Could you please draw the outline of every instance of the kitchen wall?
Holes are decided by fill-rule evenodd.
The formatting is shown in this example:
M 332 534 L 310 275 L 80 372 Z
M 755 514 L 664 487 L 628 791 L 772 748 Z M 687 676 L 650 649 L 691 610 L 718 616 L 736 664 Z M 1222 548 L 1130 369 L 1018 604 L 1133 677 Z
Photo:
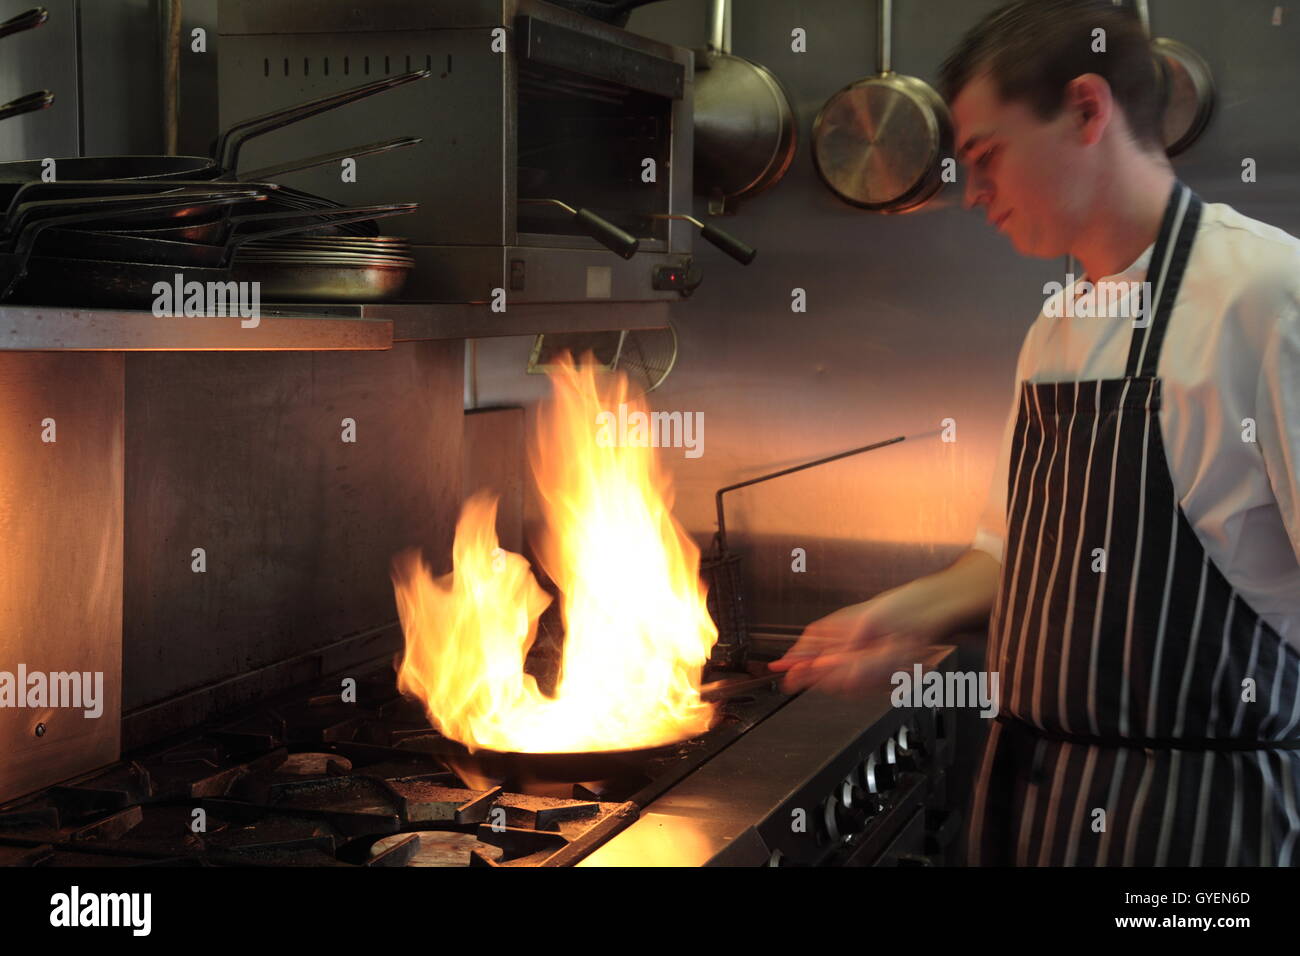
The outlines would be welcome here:
M 671 377 L 651 396 L 656 408 L 704 413 L 704 455 L 665 454 L 677 486 L 676 513 L 704 544 L 714 530 L 713 489 L 779 467 L 893 435 L 909 436 L 904 444 L 733 495 L 727 515 L 733 547 L 744 555 L 754 620 L 792 625 L 945 564 L 969 542 L 986 491 L 1001 426 L 1010 401 L 1016 349 L 1042 300 L 1041 285 L 1064 272 L 1064 263 L 1022 260 L 974 214 L 962 212 L 953 186 L 926 210 L 901 217 L 875 216 L 838 204 L 813 174 L 807 138 L 817 109 L 836 89 L 874 69 L 875 5 L 859 0 L 736 0 L 733 48 L 773 69 L 791 92 L 803 140 L 786 181 L 724 223 L 761 250 L 755 264 L 744 269 L 703 243 L 697 252 L 707 278 L 694 297 L 675 307 L 681 353 Z M 433 433 L 398 438 L 404 390 L 436 376 L 445 415 L 455 414 L 458 347 L 389 356 L 131 356 L 126 361 L 126 708 L 146 711 L 166 694 L 223 680 L 329 643 L 365 625 L 340 597 L 289 573 L 248 584 L 265 543 L 307 534 L 333 562 L 320 580 L 348 579 L 357 554 L 377 554 L 403 534 L 446 551 L 447 517 L 406 528 L 398 512 L 367 529 L 367 501 L 388 501 L 394 487 L 408 506 L 425 493 L 449 511 L 458 486 L 457 450 L 421 444 Z M 1263 0 L 1151 0 L 1154 32 L 1186 41 L 1208 59 L 1219 83 L 1219 107 L 1207 133 L 1175 167 L 1203 196 L 1300 233 L 1300 134 L 1293 120 L 1300 84 L 1295 58 L 1300 9 Z M 56 109 L 3 124 L 0 142 L 6 157 L 92 152 L 151 152 L 160 143 L 156 59 L 157 17 L 152 0 L 46 0 L 53 20 L 38 32 L 2 40 L 4 100 L 46 85 L 57 90 Z M 269 474 L 231 451 L 249 434 L 268 457 L 297 447 L 284 433 L 337 414 L 344 399 L 384 417 L 377 442 L 350 475 L 330 472 L 342 463 L 324 456 L 300 472 Z M 894 66 L 933 82 L 944 53 L 997 0 L 899 0 L 895 8 Z M 232 574 L 261 603 L 206 623 L 200 615 L 217 594 L 187 594 L 160 563 L 173 545 L 188 552 L 203 521 L 216 528 Z M 210 52 L 182 60 L 182 152 L 203 152 L 215 131 L 215 0 L 186 0 L 186 27 L 207 26 Z M 544 380 L 523 373 L 532 339 L 479 341 L 475 381 L 480 405 L 528 402 L 545 392 Z M 705 0 L 665 0 L 634 12 L 629 28 L 680 45 L 700 46 L 707 35 Z M 360 585 L 367 622 L 388 611 L 380 569 Z M 429 480 L 393 478 L 385 467 L 419 468 L 433 460 Z M 181 653 L 178 638 L 197 627 L 204 635 L 196 654 Z M 338 534 L 312 539 L 310 529 L 343 514 Z M 790 30 L 807 31 L 808 53 L 790 51 Z M 939 441 L 940 424 L 949 417 L 958 425 L 955 443 Z M 1239 181 L 1245 156 L 1258 163 L 1257 183 Z M 807 572 L 790 570 L 794 547 L 807 549 Z M 791 312 L 791 291 L 806 290 L 807 313 Z M 0 17 L 26 9 L 26 0 L 0 0 Z M 78 36 L 86 55 L 80 72 L 70 58 Z M 174 443 L 146 444 L 160 434 Z
M 69 156 L 159 152 L 162 148 L 160 75 L 157 52 L 159 25 L 156 0 L 11 0 L 0 0 L 0 22 L 38 5 L 49 11 L 49 21 L 36 29 L 0 39 L 0 103 L 45 88 L 56 94 L 51 108 L 0 122 L 0 160 Z
M 704 412 L 704 455 L 665 454 L 677 485 L 676 515 L 705 543 L 714 528 L 713 489 L 781 467 L 895 435 L 908 435 L 906 443 L 727 496 L 730 544 L 744 556 L 754 620 L 794 625 L 944 565 L 967 545 L 973 533 L 1013 391 L 1012 375 L 1020 341 L 1041 306 L 1043 282 L 1063 277 L 1065 262 L 1023 259 L 975 213 L 960 210 L 958 187 L 950 185 L 928 209 L 904 216 L 878 216 L 839 204 L 814 174 L 807 138 L 815 115 L 832 92 L 875 69 L 875 4 L 860 0 L 736 0 L 733 17 L 733 50 L 775 71 L 791 94 L 802 137 L 794 164 L 784 181 L 722 224 L 761 250 L 751 267 L 740 267 L 706 244 L 696 244 L 706 279 L 694 297 L 675 308 L 680 350 L 676 369 L 651 398 L 655 408 Z M 1292 120 L 1300 88 L 1300 7 L 1257 0 L 1150 0 L 1153 31 L 1187 42 L 1208 60 L 1219 84 L 1218 110 L 1203 138 L 1174 163 L 1179 174 L 1208 200 L 1229 202 L 1244 213 L 1300 234 L 1299 129 Z M 894 67 L 933 83 L 946 51 L 998 0 L 900 0 L 894 5 Z M 480 402 L 525 401 L 544 392 L 544 381 L 522 374 L 532 340 L 480 340 L 477 375 Z M 667 0 L 635 11 L 628 28 L 676 44 L 698 47 L 706 41 L 708 4 L 700 0 Z M 1258 161 L 1258 183 L 1240 183 L 1242 157 Z M 808 53 L 792 53 L 789 34 L 798 26 L 807 32 Z M 940 442 L 937 431 L 945 417 L 956 420 L 956 442 Z M 791 548 L 807 548 L 807 573 L 791 571 Z M 807 290 L 807 314 L 790 311 L 793 288 Z

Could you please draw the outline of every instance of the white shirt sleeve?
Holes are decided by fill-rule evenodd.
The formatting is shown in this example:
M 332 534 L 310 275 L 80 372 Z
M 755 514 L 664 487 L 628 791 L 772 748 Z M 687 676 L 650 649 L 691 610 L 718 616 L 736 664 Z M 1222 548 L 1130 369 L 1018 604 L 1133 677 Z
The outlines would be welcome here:
M 1300 561 L 1300 487 L 1297 476 L 1300 472 L 1300 285 L 1293 281 L 1283 286 L 1286 290 L 1280 302 L 1278 319 L 1262 355 L 1256 398 L 1257 440 L 1263 457 L 1269 481 L 1297 561 Z
M 984 510 L 980 518 L 971 548 L 987 553 L 1001 565 L 1005 545 L 1007 498 L 1010 466 L 1011 448 L 1018 416 L 1021 383 L 1025 380 L 1034 329 L 1032 325 L 1022 344 L 1017 363 L 1012 399 L 1008 416 L 1004 426 L 1002 439 Z

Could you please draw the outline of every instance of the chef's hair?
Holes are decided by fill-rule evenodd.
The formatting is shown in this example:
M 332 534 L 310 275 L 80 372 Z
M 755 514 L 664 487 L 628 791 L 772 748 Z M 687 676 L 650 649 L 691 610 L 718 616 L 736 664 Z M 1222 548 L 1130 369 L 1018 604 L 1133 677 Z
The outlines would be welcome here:
M 969 30 L 941 67 L 940 90 L 950 104 L 973 78 L 987 70 L 1003 101 L 1025 101 L 1042 120 L 1052 119 L 1062 110 L 1067 83 L 1084 73 L 1098 74 L 1106 80 L 1136 141 L 1145 149 L 1163 149 L 1161 137 L 1162 87 L 1147 33 L 1135 14 L 1109 0 L 1018 0 L 996 9 Z M 1094 52 L 1098 29 L 1104 30 L 1104 52 Z

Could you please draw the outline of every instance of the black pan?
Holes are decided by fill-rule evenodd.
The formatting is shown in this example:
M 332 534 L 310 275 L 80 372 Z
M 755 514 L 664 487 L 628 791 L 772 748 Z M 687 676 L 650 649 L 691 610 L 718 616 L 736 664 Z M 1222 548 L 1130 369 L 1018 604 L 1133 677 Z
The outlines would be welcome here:
M 435 755 L 470 788 L 479 789 L 497 785 L 512 789 L 525 789 L 531 784 L 557 783 L 561 784 L 584 783 L 629 779 L 645 773 L 655 761 L 676 755 L 686 740 L 649 748 L 579 753 L 510 753 L 479 749 L 471 753 L 466 746 L 447 740 Z
M 0 238 L 14 231 L 12 220 L 16 210 L 28 200 L 56 198 L 81 198 L 92 204 L 99 196 L 156 190 L 161 193 L 182 189 L 204 194 L 220 189 L 245 192 L 250 189 L 258 191 L 252 198 L 260 202 L 271 197 L 271 205 L 258 208 L 292 213 L 317 209 L 327 212 L 340 208 L 340 204 L 302 191 L 265 182 L 223 182 L 219 180 L 94 180 L 82 181 L 29 182 L 21 184 L 11 191 L 7 207 L 0 219 Z M 109 220 L 92 224 L 94 231 L 181 242 L 224 243 L 229 231 L 227 213 L 211 214 L 211 206 L 201 210 L 176 207 L 155 223 L 143 222 L 136 216 L 129 225 Z M 272 169 L 258 171 L 250 176 L 309 168 L 336 161 L 340 158 L 375 154 L 421 143 L 418 137 L 405 137 L 282 164 Z M 373 224 L 356 224 L 362 228 L 352 228 L 350 223 L 346 231 L 368 236 L 378 234 Z
M 26 274 L 12 289 L 14 300 L 34 304 L 112 307 L 129 309 L 147 307 L 156 299 L 154 288 L 157 283 L 172 284 L 180 266 L 148 262 L 76 259 L 33 255 L 26 261 Z M 224 264 L 216 267 L 183 266 L 183 280 L 203 283 L 231 281 L 231 265 L 235 252 L 243 242 L 256 237 L 264 238 L 270 233 L 252 233 L 234 237 L 226 244 Z M 339 222 L 369 220 L 414 212 L 418 204 L 392 204 L 383 212 L 375 212 L 381 207 L 359 207 L 363 212 L 341 209 L 335 213 L 343 215 Z M 309 221 L 297 227 L 273 231 L 278 235 L 319 227 L 319 213 L 308 215 Z
M 431 75 L 430 71 L 424 70 L 399 75 L 241 122 L 223 134 L 212 157 L 178 156 L 147 156 L 72 157 L 55 160 L 56 177 L 66 179 L 86 180 L 161 179 L 216 179 L 224 175 L 234 176 L 240 147 L 249 140 L 335 108 Z M 45 159 L 0 163 L 0 183 L 22 183 L 41 179 L 45 168 Z
M 155 215 L 159 211 L 178 204 L 193 205 L 193 199 L 168 200 L 155 194 L 137 194 L 102 199 L 96 206 L 88 208 L 77 200 L 52 201 L 42 205 L 40 212 L 46 215 L 34 216 L 26 221 L 22 230 L 9 244 L 0 244 L 0 300 L 6 298 L 21 282 L 28 268 L 35 259 L 32 252 L 41 234 L 46 230 L 87 223 L 110 216 L 122 216 L 127 208 L 143 215 Z M 75 211 L 59 215 L 64 209 Z
M 218 244 L 174 241 L 121 233 L 108 233 L 74 229 L 52 229 L 43 233 L 35 249 L 35 255 L 78 259 L 162 264 L 190 268 L 224 268 L 229 266 L 237 249 L 247 242 L 297 234 L 326 224 L 318 212 L 275 212 L 234 217 L 227 220 L 230 231 L 228 240 Z M 377 218 L 408 213 L 414 210 L 413 204 L 385 204 L 332 209 L 328 215 L 341 215 L 350 218 L 351 214 L 371 212 Z M 290 222 L 298 220 L 297 224 L 236 235 L 242 225 L 252 222 L 262 225 Z M 228 204 L 248 202 L 246 198 L 236 197 L 202 204 L 217 210 Z
M 210 210 L 199 207 L 203 199 L 215 196 L 242 196 L 248 201 L 264 199 L 266 193 L 278 189 L 274 184 L 254 184 L 172 180 L 147 182 L 123 181 L 64 181 L 24 184 L 16 190 L 0 217 L 0 242 L 11 236 L 20 228 L 25 209 L 33 204 L 57 200 L 78 200 L 87 211 L 98 208 L 100 199 L 116 196 L 139 195 L 167 196 L 176 199 L 195 197 L 196 209 L 188 209 L 182 205 L 168 206 L 169 212 L 158 214 L 157 222 L 162 223 L 186 218 L 202 220 Z M 126 226 L 126 232 L 137 232 L 142 228 L 153 228 L 154 224 L 143 218 L 135 217 L 143 226 Z M 100 227 L 101 220 L 94 220 L 87 227 Z M 115 225 L 112 220 L 103 220 L 105 226 Z M 75 211 L 69 202 L 67 212 Z

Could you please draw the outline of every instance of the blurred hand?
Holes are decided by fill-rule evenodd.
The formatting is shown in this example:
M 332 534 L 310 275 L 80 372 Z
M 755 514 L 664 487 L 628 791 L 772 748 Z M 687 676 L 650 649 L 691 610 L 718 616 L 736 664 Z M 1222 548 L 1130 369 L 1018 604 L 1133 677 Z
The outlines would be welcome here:
M 944 634 L 946 621 L 929 589 L 919 581 L 884 593 L 869 601 L 843 608 L 810 624 L 787 654 L 770 665 L 773 670 L 786 672 L 782 687 L 789 692 L 801 690 L 815 683 L 823 690 L 850 696 L 886 682 L 889 675 L 900 669 L 910 669 L 925 648 Z

